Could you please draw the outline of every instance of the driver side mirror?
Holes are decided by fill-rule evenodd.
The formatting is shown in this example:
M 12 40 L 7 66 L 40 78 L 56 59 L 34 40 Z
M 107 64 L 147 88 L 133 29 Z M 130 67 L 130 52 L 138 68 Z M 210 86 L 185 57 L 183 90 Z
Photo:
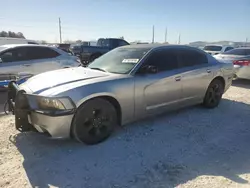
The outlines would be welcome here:
M 155 66 L 150 65 L 146 65 L 144 66 L 140 69 L 138 73 L 143 74 L 154 74 L 158 72 L 158 68 Z

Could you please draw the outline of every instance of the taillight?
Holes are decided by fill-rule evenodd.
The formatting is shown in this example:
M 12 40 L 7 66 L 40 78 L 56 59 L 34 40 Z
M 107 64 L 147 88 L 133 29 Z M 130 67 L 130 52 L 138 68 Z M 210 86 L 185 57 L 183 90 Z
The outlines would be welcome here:
M 250 60 L 235 60 L 237 61 L 233 61 L 234 66 L 235 65 L 246 66 L 250 66 Z

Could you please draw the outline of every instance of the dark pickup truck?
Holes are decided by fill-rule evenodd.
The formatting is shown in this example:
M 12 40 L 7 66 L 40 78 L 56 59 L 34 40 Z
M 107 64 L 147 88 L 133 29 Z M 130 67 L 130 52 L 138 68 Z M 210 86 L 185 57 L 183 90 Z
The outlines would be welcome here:
M 85 44 L 71 46 L 70 50 L 72 51 L 74 55 L 78 56 L 83 64 L 87 64 L 97 58 L 111 50 L 120 46 L 129 45 L 129 43 L 122 39 L 112 38 L 100 38 L 99 40 L 98 38 L 97 44 L 96 46 L 92 46 L 84 45 Z

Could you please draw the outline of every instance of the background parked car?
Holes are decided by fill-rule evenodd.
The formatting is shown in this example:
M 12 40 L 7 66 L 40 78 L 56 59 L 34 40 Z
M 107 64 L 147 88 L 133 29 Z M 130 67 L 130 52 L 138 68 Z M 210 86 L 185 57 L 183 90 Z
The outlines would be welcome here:
M 0 37 L 0 45 L 13 44 L 38 44 L 36 41 L 32 40 L 30 40 L 22 38 L 16 38 L 4 37 Z
M 236 70 L 235 78 L 246 79 L 250 79 L 250 47 L 241 47 L 243 48 L 238 48 L 213 56 L 217 59 L 228 63 L 232 63 L 234 64 L 235 72 Z
M 29 78 L 33 76 L 32 74 L 25 73 L 21 73 L 17 75 L 0 75 L 0 91 L 6 91 L 6 87 L 7 88 L 10 81 L 11 80 L 17 81 L 16 82 L 18 85 L 23 83 L 29 79 Z M 7 79 L 4 78 L 6 77 Z
M 233 49 L 235 47 L 230 46 L 214 45 L 206 45 L 203 49 L 203 50 L 211 55 L 215 55 L 228 51 Z
M 61 50 L 53 47 L 37 45 L 21 44 L 14 44 L 12 45 L 6 45 L 0 46 L 0 79 L 3 80 L 10 80 L 11 76 L 8 79 L 8 75 L 12 75 L 17 75 L 21 73 L 28 73 L 33 75 L 44 72 L 64 68 L 81 66 L 79 58 L 72 56 Z
M 105 38 L 99 38 L 97 42 L 97 46 L 93 46 L 79 45 L 72 46 L 70 50 L 82 60 L 80 61 L 84 64 L 89 64 L 87 63 L 91 62 L 105 53 L 111 50 L 120 46 L 128 45 L 130 44 L 126 41 L 122 39 L 113 38 L 109 38 L 103 39 Z

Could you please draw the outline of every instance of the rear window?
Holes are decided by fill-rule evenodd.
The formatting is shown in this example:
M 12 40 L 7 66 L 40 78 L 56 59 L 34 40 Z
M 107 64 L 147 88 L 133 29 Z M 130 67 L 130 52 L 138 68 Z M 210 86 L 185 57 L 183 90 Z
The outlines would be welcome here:
M 234 49 L 230 50 L 226 52 L 222 53 L 224 54 L 233 55 L 250 55 L 250 49 Z
M 206 46 L 205 45 L 204 50 L 211 51 L 221 51 L 222 49 L 222 47 L 220 46 L 214 46 L 210 45 L 212 46 Z
M 100 46 L 107 47 L 111 44 L 109 44 L 109 40 L 107 39 L 99 39 L 97 42 L 97 46 Z

